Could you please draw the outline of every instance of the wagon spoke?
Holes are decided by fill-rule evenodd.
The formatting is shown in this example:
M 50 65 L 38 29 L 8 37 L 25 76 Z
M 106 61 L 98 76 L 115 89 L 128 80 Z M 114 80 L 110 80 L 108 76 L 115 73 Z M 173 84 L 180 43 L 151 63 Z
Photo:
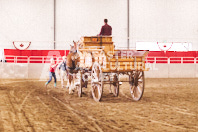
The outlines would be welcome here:
M 135 87 L 131 86 L 131 91 L 130 89 L 132 95 L 134 92 L 134 88 Z
M 100 83 L 102 80 L 102 76 L 103 75 L 99 74 L 99 79 Z
M 96 73 L 96 69 L 94 65 L 94 71 L 92 72 Z
M 136 74 L 137 76 L 138 78 L 140 74 L 140 73 L 138 70 Z
M 141 91 L 139 85 L 137 87 L 138 92 L 141 93 Z
M 142 89 L 143 85 L 143 82 L 140 84 L 137 85 L 140 86 Z
M 96 73 L 95 68 L 92 75 L 93 77 L 92 81 L 98 81 L 98 77 Z
M 98 78 L 97 77 L 96 73 L 93 73 L 93 74 L 94 79 Z
M 137 85 L 135 88 L 134 86 L 133 93 L 134 98 L 138 98 L 139 93 L 139 89 Z
M 143 75 L 141 74 L 139 74 L 138 79 L 142 78 Z
M 100 88 L 99 86 L 98 89 L 99 95 L 101 95 Z
M 96 77 L 96 74 L 95 67 L 93 73 L 94 77 Z

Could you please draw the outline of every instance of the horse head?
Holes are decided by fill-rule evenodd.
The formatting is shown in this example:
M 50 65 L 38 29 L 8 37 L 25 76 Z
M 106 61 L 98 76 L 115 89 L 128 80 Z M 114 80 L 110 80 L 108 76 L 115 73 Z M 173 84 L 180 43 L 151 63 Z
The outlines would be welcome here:
M 71 69 L 77 69 L 75 68 L 79 67 L 80 58 L 78 52 L 78 43 L 74 41 L 73 40 L 74 45 L 70 45 L 70 51 L 68 55 L 67 56 L 67 67 Z

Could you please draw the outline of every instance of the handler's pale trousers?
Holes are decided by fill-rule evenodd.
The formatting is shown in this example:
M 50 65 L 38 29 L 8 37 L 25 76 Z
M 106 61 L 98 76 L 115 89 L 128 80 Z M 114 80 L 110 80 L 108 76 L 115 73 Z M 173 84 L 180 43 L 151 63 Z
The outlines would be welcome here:
M 66 77 L 67 80 L 67 71 L 65 71 L 61 70 L 60 73 L 61 78 L 60 76 L 61 80 L 61 85 L 64 86 L 64 78 Z

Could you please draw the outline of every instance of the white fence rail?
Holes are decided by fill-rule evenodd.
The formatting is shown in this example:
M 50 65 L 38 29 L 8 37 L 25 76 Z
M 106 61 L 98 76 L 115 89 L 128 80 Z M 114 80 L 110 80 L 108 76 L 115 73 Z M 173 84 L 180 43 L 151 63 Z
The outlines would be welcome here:
M 147 57 L 146 59 L 146 63 L 169 63 L 167 64 L 174 63 L 182 63 L 180 64 L 187 63 L 194 63 L 194 64 L 198 63 L 198 57 Z
M 60 62 L 62 59 L 62 57 L 47 56 L 28 56 L 30 57 L 26 56 L 7 56 L 6 54 L 5 58 L 6 62 L 11 63 L 50 63 L 50 59 L 53 58 L 55 58 L 55 62 Z
M 62 59 L 62 57 L 45 56 L 28 56 L 30 57 L 26 56 L 10 56 L 6 55 L 5 58 L 6 62 L 11 63 L 50 63 L 50 58 L 54 57 L 56 62 L 60 62 Z M 191 63 L 195 64 L 198 63 L 198 57 L 146 57 L 146 63 L 165 63 L 169 64 L 174 63 L 182 63 L 180 64 L 187 63 Z

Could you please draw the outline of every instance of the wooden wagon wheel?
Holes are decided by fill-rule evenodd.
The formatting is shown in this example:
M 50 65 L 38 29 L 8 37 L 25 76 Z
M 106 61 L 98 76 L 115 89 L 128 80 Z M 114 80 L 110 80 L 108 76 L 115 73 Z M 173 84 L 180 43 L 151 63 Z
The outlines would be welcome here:
M 131 76 L 130 78 L 132 79 L 132 83 L 130 85 L 130 90 L 132 97 L 134 101 L 139 101 L 142 97 L 143 95 L 145 82 L 144 77 L 144 71 L 134 71 L 136 72 L 132 75 L 129 76 Z
M 78 76 L 79 84 L 77 86 L 77 92 L 79 97 L 82 97 L 82 72 L 80 71 L 78 72 Z
M 101 100 L 103 89 L 103 80 L 102 71 L 101 67 L 99 63 L 95 62 L 92 67 L 91 78 L 91 83 L 92 95 L 95 101 L 99 102 Z
M 113 89 L 113 93 L 115 97 L 116 95 L 116 98 L 119 94 L 119 84 L 118 75 L 115 74 L 114 77 L 113 82 L 113 87 L 114 85 Z

